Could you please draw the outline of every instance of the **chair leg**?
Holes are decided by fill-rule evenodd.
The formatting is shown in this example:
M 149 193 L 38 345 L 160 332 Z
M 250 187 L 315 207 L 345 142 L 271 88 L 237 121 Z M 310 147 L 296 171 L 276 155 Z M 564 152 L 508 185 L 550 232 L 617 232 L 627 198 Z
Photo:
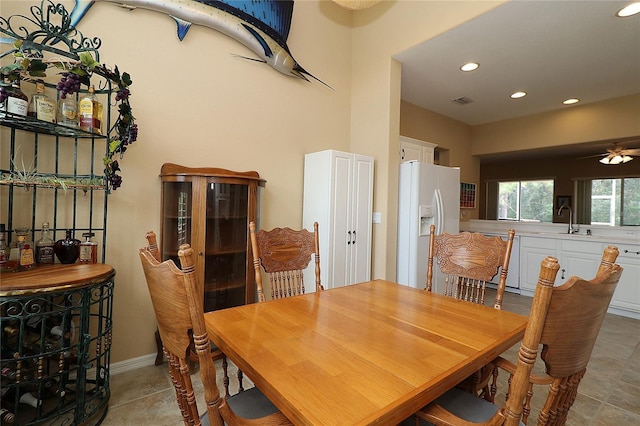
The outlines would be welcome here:
M 225 397 L 230 397 L 229 388 L 228 365 L 227 357 L 226 356 L 222 356 L 223 381 L 225 392 Z
M 238 376 L 239 388 L 239 392 L 240 392 L 244 391 L 243 382 L 243 372 L 239 369 L 238 368 L 237 378 Z
M 155 365 L 161 365 L 163 362 L 163 344 L 158 330 L 156 330 L 155 334 L 155 338 L 157 349 L 157 355 L 155 361 Z

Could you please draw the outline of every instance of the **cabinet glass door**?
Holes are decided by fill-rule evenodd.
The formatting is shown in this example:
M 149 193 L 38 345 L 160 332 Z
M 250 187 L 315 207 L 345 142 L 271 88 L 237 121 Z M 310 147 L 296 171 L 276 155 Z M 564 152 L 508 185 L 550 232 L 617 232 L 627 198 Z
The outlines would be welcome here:
M 172 259 L 179 266 L 178 250 L 181 244 L 192 244 L 191 239 L 192 217 L 191 213 L 192 197 L 192 186 L 191 182 L 164 182 L 163 187 L 163 234 L 161 251 L 163 260 Z
M 244 184 L 234 184 L 209 182 L 207 187 L 206 238 L 204 285 L 204 311 L 210 311 L 245 304 L 247 257 L 248 242 L 247 238 L 248 220 L 248 186 Z

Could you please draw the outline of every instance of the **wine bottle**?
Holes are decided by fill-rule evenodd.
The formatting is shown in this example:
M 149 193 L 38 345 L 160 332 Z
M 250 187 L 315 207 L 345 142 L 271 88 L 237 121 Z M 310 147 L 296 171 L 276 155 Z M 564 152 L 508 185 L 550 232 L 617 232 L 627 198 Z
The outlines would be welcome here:
M 35 397 L 29 392 L 25 392 L 24 394 L 20 396 L 19 401 L 21 403 L 32 406 L 34 408 L 38 408 L 38 407 L 42 402 L 42 401 Z
M 17 115 L 26 116 L 28 107 L 28 97 L 21 91 L 19 80 L 15 80 L 7 87 L 5 82 L 5 88 L 8 97 L 4 102 L 0 104 L 0 116 L 4 112 Z
M 19 327 L 12 325 L 6 325 L 3 329 L 7 336 L 7 337 L 11 337 L 15 336 L 19 334 Z
M 47 379 L 44 383 L 44 388 L 52 395 L 53 395 L 61 397 L 65 395 L 66 393 L 65 389 L 62 387 L 56 379 L 50 378 L 51 379 Z
M 0 372 L 1 377 L 8 380 L 15 381 L 17 375 L 16 370 L 15 370 L 8 366 L 3 366 Z
M 7 409 L 5 408 L 0 408 L 0 421 L 4 423 L 11 424 L 13 424 L 15 420 L 15 415 Z
M 72 237 L 72 230 L 68 229 L 70 230 L 66 230 L 66 238 L 56 241 L 54 248 L 54 252 L 59 261 L 63 264 L 70 264 L 75 263 L 78 258 L 79 254 L 79 249 L 80 241 Z

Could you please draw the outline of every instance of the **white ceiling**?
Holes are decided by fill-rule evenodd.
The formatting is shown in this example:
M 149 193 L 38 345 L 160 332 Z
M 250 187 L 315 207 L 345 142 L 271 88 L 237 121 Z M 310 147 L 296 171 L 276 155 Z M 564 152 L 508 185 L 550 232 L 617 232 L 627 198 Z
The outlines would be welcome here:
M 632 1 L 571 1 L 541 0 L 533 1 L 515 0 L 498 7 L 466 23 L 395 56 L 402 64 L 402 99 L 411 103 L 471 125 L 477 125 L 564 108 L 572 108 L 561 104 L 563 100 L 574 97 L 582 100 L 578 105 L 619 97 L 640 92 L 640 15 L 624 18 L 615 17 L 616 12 Z M 471 61 L 480 63 L 480 67 L 475 72 L 459 72 L 459 66 Z M 526 91 L 528 96 L 517 100 L 510 99 L 510 94 L 516 91 Z M 473 102 L 462 106 L 451 101 L 461 97 L 470 98 Z

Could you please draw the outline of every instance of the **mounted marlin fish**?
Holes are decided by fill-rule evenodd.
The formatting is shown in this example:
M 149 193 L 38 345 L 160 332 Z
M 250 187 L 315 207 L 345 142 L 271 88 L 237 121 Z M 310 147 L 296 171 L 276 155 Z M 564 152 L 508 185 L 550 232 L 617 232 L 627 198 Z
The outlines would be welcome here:
M 180 40 L 184 39 L 192 24 L 199 25 L 217 30 L 240 42 L 256 54 L 261 59 L 243 58 L 264 62 L 286 75 L 308 80 L 308 76 L 329 87 L 328 85 L 309 73 L 295 61 L 286 44 L 290 28 L 293 11 L 293 1 L 264 0 L 242 1 L 224 0 L 220 1 L 208 0 L 77 0 L 70 16 L 70 23 L 74 28 L 96 1 L 108 1 L 129 9 L 141 8 L 164 13 L 172 17 L 177 22 L 177 34 Z

